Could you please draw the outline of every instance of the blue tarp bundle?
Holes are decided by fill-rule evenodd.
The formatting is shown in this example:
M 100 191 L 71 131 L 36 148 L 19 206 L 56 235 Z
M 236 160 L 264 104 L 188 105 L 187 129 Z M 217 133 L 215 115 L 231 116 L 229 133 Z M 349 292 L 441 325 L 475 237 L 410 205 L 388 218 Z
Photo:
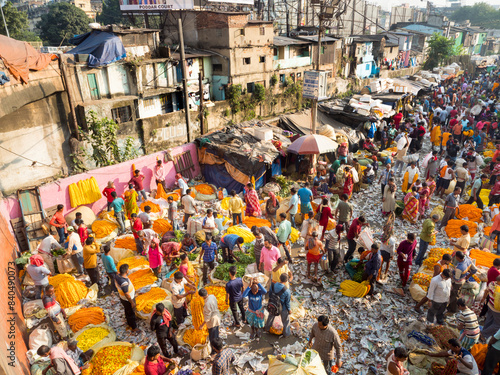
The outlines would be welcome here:
M 115 34 L 108 32 L 94 30 L 88 33 L 76 36 L 69 40 L 70 43 L 78 46 L 68 52 L 70 54 L 90 54 L 88 63 L 89 67 L 96 67 L 103 66 L 122 59 L 126 57 L 126 52 L 122 42 Z
M 232 190 L 234 190 L 238 193 L 243 191 L 244 185 L 233 179 L 229 174 L 223 164 L 214 164 L 212 165 L 206 164 L 201 165 L 202 169 L 202 173 L 204 177 L 206 182 L 226 189 L 228 193 Z M 260 176 L 260 178 L 256 179 L 256 188 L 258 189 L 265 185 L 265 167 L 263 167 L 256 178 Z

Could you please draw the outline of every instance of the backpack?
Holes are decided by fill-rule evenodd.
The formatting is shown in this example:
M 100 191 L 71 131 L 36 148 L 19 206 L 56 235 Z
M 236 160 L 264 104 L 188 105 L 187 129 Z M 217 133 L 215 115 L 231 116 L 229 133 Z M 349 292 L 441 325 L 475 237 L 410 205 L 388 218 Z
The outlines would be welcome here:
M 271 285 L 271 291 L 268 302 L 267 309 L 270 315 L 274 316 L 278 316 L 280 315 L 282 310 L 282 306 L 280 298 L 283 293 L 288 289 L 285 285 L 277 294 L 273 290 L 273 285 Z

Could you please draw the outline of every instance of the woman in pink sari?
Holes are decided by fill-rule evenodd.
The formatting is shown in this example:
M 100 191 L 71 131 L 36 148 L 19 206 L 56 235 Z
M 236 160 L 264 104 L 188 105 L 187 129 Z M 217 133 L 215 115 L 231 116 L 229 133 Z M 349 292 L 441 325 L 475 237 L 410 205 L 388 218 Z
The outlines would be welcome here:
M 423 216 L 428 208 L 429 204 L 430 190 L 425 181 L 422 185 L 422 187 L 419 191 L 419 211 L 421 216 Z
M 354 185 L 352 173 L 350 172 L 349 167 L 345 167 L 345 180 L 344 184 L 343 193 L 347 194 L 349 198 L 351 197 L 353 190 Z
M 419 212 L 419 202 L 415 195 L 416 195 L 416 189 L 414 186 L 411 191 L 407 193 L 407 194 L 404 198 L 404 203 L 405 207 L 402 215 L 403 219 L 407 220 L 414 224 L 417 221 Z
M 429 201 L 431 197 L 436 189 L 436 183 L 434 179 L 434 176 L 429 176 L 426 181 L 427 186 L 429 189 Z
M 260 206 L 259 198 L 257 193 L 253 187 L 254 186 L 250 183 L 249 182 L 245 188 L 245 198 L 246 208 L 245 215 L 248 216 L 260 217 L 262 214 Z

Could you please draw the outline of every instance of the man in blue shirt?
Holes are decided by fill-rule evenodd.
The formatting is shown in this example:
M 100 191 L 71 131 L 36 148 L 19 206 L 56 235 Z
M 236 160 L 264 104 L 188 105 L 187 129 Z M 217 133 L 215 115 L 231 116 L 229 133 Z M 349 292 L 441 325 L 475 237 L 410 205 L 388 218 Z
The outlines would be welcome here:
M 362 277 L 363 281 L 367 279 L 370 283 L 370 289 L 367 295 L 373 295 L 375 287 L 378 274 L 382 263 L 382 259 L 379 250 L 379 245 L 375 243 L 371 247 L 371 257 L 365 265 L 364 272 Z
M 243 238 L 235 234 L 228 234 L 223 236 L 220 242 L 220 246 L 222 251 L 223 263 L 234 263 L 234 259 L 239 260 L 234 254 L 233 251 L 234 247 L 237 246 L 239 251 L 242 251 L 241 244 L 245 243 Z
M 284 273 L 280 275 L 280 283 L 271 283 L 270 293 L 278 294 L 284 289 L 280 296 L 281 308 L 281 317 L 283 325 L 283 337 L 285 338 L 291 335 L 289 323 L 289 315 L 291 312 L 291 294 L 290 290 L 285 286 L 288 281 L 288 275 Z M 268 332 L 273 324 L 275 316 L 271 314 L 269 314 L 264 330 Z
M 126 231 L 125 223 L 124 210 L 125 203 L 123 199 L 119 197 L 117 197 L 117 193 L 114 191 L 110 193 L 113 198 L 114 198 L 110 205 L 110 208 L 113 209 L 115 217 L 117 220 L 119 224 L 121 229 L 119 235 L 125 233 Z
M 295 220 L 295 216 L 298 212 L 299 198 L 297 194 L 297 190 L 295 188 L 291 188 L 290 193 L 291 191 L 291 198 L 289 202 L 289 207 L 287 211 L 285 212 L 290 214 L 290 220 L 291 224 L 295 229 L 296 227 Z
M 290 253 L 291 249 L 289 249 L 286 243 L 290 237 L 291 233 L 291 222 L 287 220 L 286 219 L 286 214 L 282 212 L 281 214 L 280 212 L 280 219 L 281 221 L 278 229 L 277 236 L 280 243 L 283 247 L 285 251 L 288 260 L 290 264 L 294 264 Z
M 108 245 L 104 245 L 103 248 L 104 254 L 101 259 L 102 259 L 103 265 L 110 281 L 111 287 L 111 291 L 113 292 L 117 292 L 116 286 L 114 281 L 117 273 L 117 271 L 113 258 L 109 255 L 110 251 L 110 246 Z
M 201 246 L 201 251 L 200 256 L 203 260 L 203 284 L 207 284 L 208 269 L 213 270 L 215 266 L 215 259 L 217 255 L 217 245 L 212 241 L 212 237 L 210 234 L 206 234 L 206 238 L 205 242 Z
M 241 326 L 238 318 L 237 311 L 237 306 L 239 309 L 244 323 L 247 323 L 246 320 L 245 312 L 242 295 L 243 291 L 243 283 L 241 278 L 236 276 L 237 270 L 237 266 L 230 266 L 229 271 L 230 281 L 228 281 L 225 288 L 226 290 L 226 304 L 229 304 L 232 313 L 234 318 L 234 327 L 240 328 Z
M 299 189 L 297 193 L 300 199 L 302 217 L 304 218 L 304 215 L 309 213 L 309 212 L 313 211 L 311 203 L 313 197 L 313 193 L 312 192 L 309 188 L 310 184 L 306 181 L 303 188 Z

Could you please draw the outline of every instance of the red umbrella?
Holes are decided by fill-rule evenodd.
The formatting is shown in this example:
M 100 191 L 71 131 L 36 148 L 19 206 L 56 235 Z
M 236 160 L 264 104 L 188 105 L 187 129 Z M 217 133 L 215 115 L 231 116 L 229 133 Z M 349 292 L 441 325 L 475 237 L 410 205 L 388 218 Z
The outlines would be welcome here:
M 321 154 L 325 153 L 334 152 L 338 148 L 338 144 L 336 142 L 325 136 L 317 134 L 309 134 L 311 135 L 306 135 L 299 138 L 290 145 L 287 150 L 292 153 L 303 155 L 310 154 Z

